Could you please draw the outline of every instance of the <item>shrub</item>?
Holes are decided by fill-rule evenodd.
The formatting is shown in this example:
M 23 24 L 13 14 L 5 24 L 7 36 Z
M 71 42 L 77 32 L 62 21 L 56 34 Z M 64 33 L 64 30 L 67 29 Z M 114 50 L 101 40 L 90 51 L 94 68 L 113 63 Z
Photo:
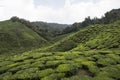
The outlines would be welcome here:
M 13 63 L 15 62 L 9 61 L 0 61 L 0 67 L 8 65 Z
M 5 73 L 0 75 L 0 80 L 10 80 L 12 75 L 12 73 L 11 72 L 7 72 Z
M 71 53 L 66 54 L 64 55 L 65 59 L 69 60 L 79 57 L 79 55 L 77 54 Z
M 102 58 L 98 60 L 97 63 L 99 65 L 105 66 L 109 66 L 117 63 L 116 62 L 116 61 L 110 58 Z
M 32 73 L 28 73 L 27 71 L 25 72 L 23 72 L 19 74 L 18 73 L 13 75 L 12 78 L 12 80 L 29 80 L 33 78 L 33 74 Z
M 100 71 L 99 68 L 96 66 L 88 66 L 89 70 L 90 73 L 91 71 L 93 77 L 95 75 Z
M 13 74 L 20 70 L 21 70 L 21 66 L 17 66 L 17 67 L 10 68 L 8 71 L 13 73 Z
M 55 56 L 53 57 L 57 60 L 64 60 L 66 58 L 63 56 Z
M 112 51 L 98 51 L 98 53 L 104 55 L 112 53 Z
M 25 64 L 30 63 L 30 64 L 36 61 L 33 59 L 26 59 L 28 60 L 24 60 L 23 64 Z
M 41 79 L 42 80 L 59 80 L 65 76 L 65 73 L 54 73 Z
M 52 56 L 46 56 L 48 57 L 43 57 L 38 60 L 43 61 L 49 61 L 50 60 L 51 61 L 56 59 Z
M 113 79 L 108 77 L 100 76 L 101 77 L 98 76 L 92 79 L 95 80 L 115 80 Z
M 84 59 L 86 58 L 80 57 L 82 58 L 77 58 L 73 60 L 75 63 L 81 63 L 87 60 Z
M 105 71 L 107 75 L 108 76 L 114 78 L 115 80 L 120 79 L 120 66 L 118 65 L 113 65 L 115 66 L 110 66 L 103 68 L 101 73 L 101 75 L 103 71 Z
M 48 69 L 42 70 L 37 72 L 38 76 L 41 78 L 42 78 L 51 74 L 52 73 L 54 73 L 54 70 L 50 68 Z
M 43 55 L 42 53 L 36 53 L 32 55 L 33 59 L 41 58 Z
M 47 61 L 45 65 L 45 66 L 54 68 L 60 64 L 61 64 L 61 61 Z
M 6 65 L 11 68 L 14 67 L 18 66 L 20 64 L 18 63 L 12 63 L 14 64 Z
M 57 67 L 56 71 L 59 72 L 67 72 L 71 71 L 73 67 L 72 68 L 70 64 L 61 64 Z
M 27 56 L 20 55 L 22 56 L 18 55 L 20 56 L 14 56 L 12 60 L 16 62 L 23 62 L 24 60 L 30 58 Z
M 118 63 L 120 63 L 120 56 L 115 54 L 107 54 L 106 56 L 112 59 Z
M 1 74 L 6 72 L 9 68 L 8 66 L 2 66 L 4 67 L 0 67 L 0 72 Z
M 41 61 L 37 61 L 33 63 L 29 66 L 34 67 L 36 67 L 43 68 L 44 66 L 43 62 Z
M 87 76 L 73 76 L 69 78 L 64 78 L 61 80 L 93 80 L 91 77 Z
M 20 67 L 22 70 L 25 69 L 26 69 L 30 68 L 31 64 L 27 63 L 28 64 L 21 64 Z
M 87 61 L 80 63 L 83 65 L 83 69 L 87 69 L 88 70 L 92 73 L 94 74 L 99 72 L 99 71 L 98 67 L 97 67 L 95 62 L 91 61 Z
M 34 59 L 44 57 L 48 56 L 52 56 L 54 54 L 50 53 L 36 53 L 32 55 L 34 56 L 33 57 Z
M 30 69 L 21 70 L 15 73 L 12 77 L 13 80 L 21 79 L 20 80 L 22 79 L 23 80 L 29 80 L 33 79 L 38 78 L 37 73 L 36 75 L 36 71 L 38 71 L 38 68 L 28 68 Z
M 91 56 L 95 54 L 95 51 L 87 51 L 82 53 L 85 53 L 83 54 L 86 58 L 87 57 Z

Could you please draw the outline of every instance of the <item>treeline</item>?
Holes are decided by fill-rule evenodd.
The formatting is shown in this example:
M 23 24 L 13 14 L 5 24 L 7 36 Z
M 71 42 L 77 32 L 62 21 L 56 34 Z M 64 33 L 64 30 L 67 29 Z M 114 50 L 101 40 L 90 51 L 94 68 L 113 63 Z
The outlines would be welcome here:
M 52 23 L 40 22 L 42 21 L 36 22 L 31 22 L 27 20 L 19 18 L 20 17 L 15 16 L 10 19 L 10 20 L 14 22 L 19 22 L 30 28 L 41 36 L 45 39 L 47 40 L 51 40 L 52 38 L 62 34 L 63 30 L 64 28 L 65 30 L 65 27 L 69 26 L 65 24 L 62 24 Z
M 104 16 L 100 19 L 96 17 L 92 19 L 91 19 L 89 15 L 87 18 L 86 17 L 84 21 L 79 23 L 75 23 L 72 25 L 67 27 L 63 30 L 63 34 L 69 33 L 77 31 L 81 28 L 83 28 L 90 25 L 97 24 L 108 24 L 114 22 L 118 20 L 120 20 L 120 9 L 114 9 L 109 12 L 105 13 L 105 16 Z

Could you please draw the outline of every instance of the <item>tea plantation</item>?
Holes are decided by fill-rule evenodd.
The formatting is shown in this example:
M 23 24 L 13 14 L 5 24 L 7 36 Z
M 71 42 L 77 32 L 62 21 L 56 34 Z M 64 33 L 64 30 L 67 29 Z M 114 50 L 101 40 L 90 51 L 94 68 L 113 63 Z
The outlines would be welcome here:
M 78 52 L 80 51 L 68 52 L 58 52 L 42 53 L 35 51 L 37 52 L 26 52 L 21 55 L 19 55 L 9 56 L 9 58 L 6 56 L 2 56 L 2 58 L 0 60 L 0 80 L 119 80 L 120 78 L 120 51 L 114 51 L 106 50 L 108 51 L 100 50 L 93 50 L 89 51 L 84 51 Z
M 101 22 L 103 20 L 98 19 L 96 19 L 101 21 L 98 24 L 94 23 L 91 25 L 85 27 L 80 28 L 76 31 L 73 30 L 71 33 L 62 34 L 61 32 L 56 32 L 56 36 L 53 36 L 47 39 L 47 35 L 46 37 L 45 34 L 49 35 L 49 33 L 52 33 L 54 35 L 54 31 L 50 32 L 46 29 L 42 30 L 38 26 L 32 25 L 32 23 L 23 19 L 21 19 L 13 18 L 13 21 L 9 20 L 0 22 L 0 80 L 120 80 L 120 19 L 116 19 L 119 21 L 109 21 L 109 16 L 107 20 L 106 18 L 106 23 Z M 67 29 L 73 29 L 75 24 L 77 28 L 78 27 L 83 23 L 75 23 L 72 28 L 68 27 Z M 92 20 L 87 20 L 87 24 L 88 22 Z M 86 21 L 82 22 L 85 23 Z M 40 32 L 39 31 L 38 29 L 40 29 Z M 107 22 L 108 19 L 109 22 Z M 104 16 L 103 19 L 105 18 Z

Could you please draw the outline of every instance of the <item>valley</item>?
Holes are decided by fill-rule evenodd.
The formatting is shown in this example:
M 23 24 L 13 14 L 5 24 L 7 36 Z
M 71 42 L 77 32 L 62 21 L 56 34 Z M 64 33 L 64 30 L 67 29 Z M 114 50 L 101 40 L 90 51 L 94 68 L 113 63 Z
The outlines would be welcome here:
M 101 18 L 96 18 L 92 19 L 88 17 L 82 22 L 71 24 L 73 25 L 66 24 L 50 23 L 38 21 L 36 22 L 31 22 L 27 20 L 19 18 L 15 16 L 10 19 L 11 20 L 1 21 L 0 24 L 0 80 L 120 80 L 120 9 L 113 9 L 105 14 L 105 16 Z

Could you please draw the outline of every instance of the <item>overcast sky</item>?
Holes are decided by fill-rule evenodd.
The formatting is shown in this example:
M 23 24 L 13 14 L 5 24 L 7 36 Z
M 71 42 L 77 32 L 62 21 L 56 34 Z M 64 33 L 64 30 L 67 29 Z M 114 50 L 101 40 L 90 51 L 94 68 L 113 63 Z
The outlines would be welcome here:
M 24 18 L 31 21 L 40 21 L 53 22 L 62 23 L 71 24 L 75 22 L 79 22 L 83 21 L 85 17 L 90 16 L 91 16 L 91 18 L 95 17 L 99 17 L 99 18 L 104 15 L 105 12 L 112 10 L 110 9 L 115 9 L 120 8 L 120 0 L 0 0 L 0 21 L 9 19 L 10 18 L 13 16 L 17 16 L 21 18 Z

